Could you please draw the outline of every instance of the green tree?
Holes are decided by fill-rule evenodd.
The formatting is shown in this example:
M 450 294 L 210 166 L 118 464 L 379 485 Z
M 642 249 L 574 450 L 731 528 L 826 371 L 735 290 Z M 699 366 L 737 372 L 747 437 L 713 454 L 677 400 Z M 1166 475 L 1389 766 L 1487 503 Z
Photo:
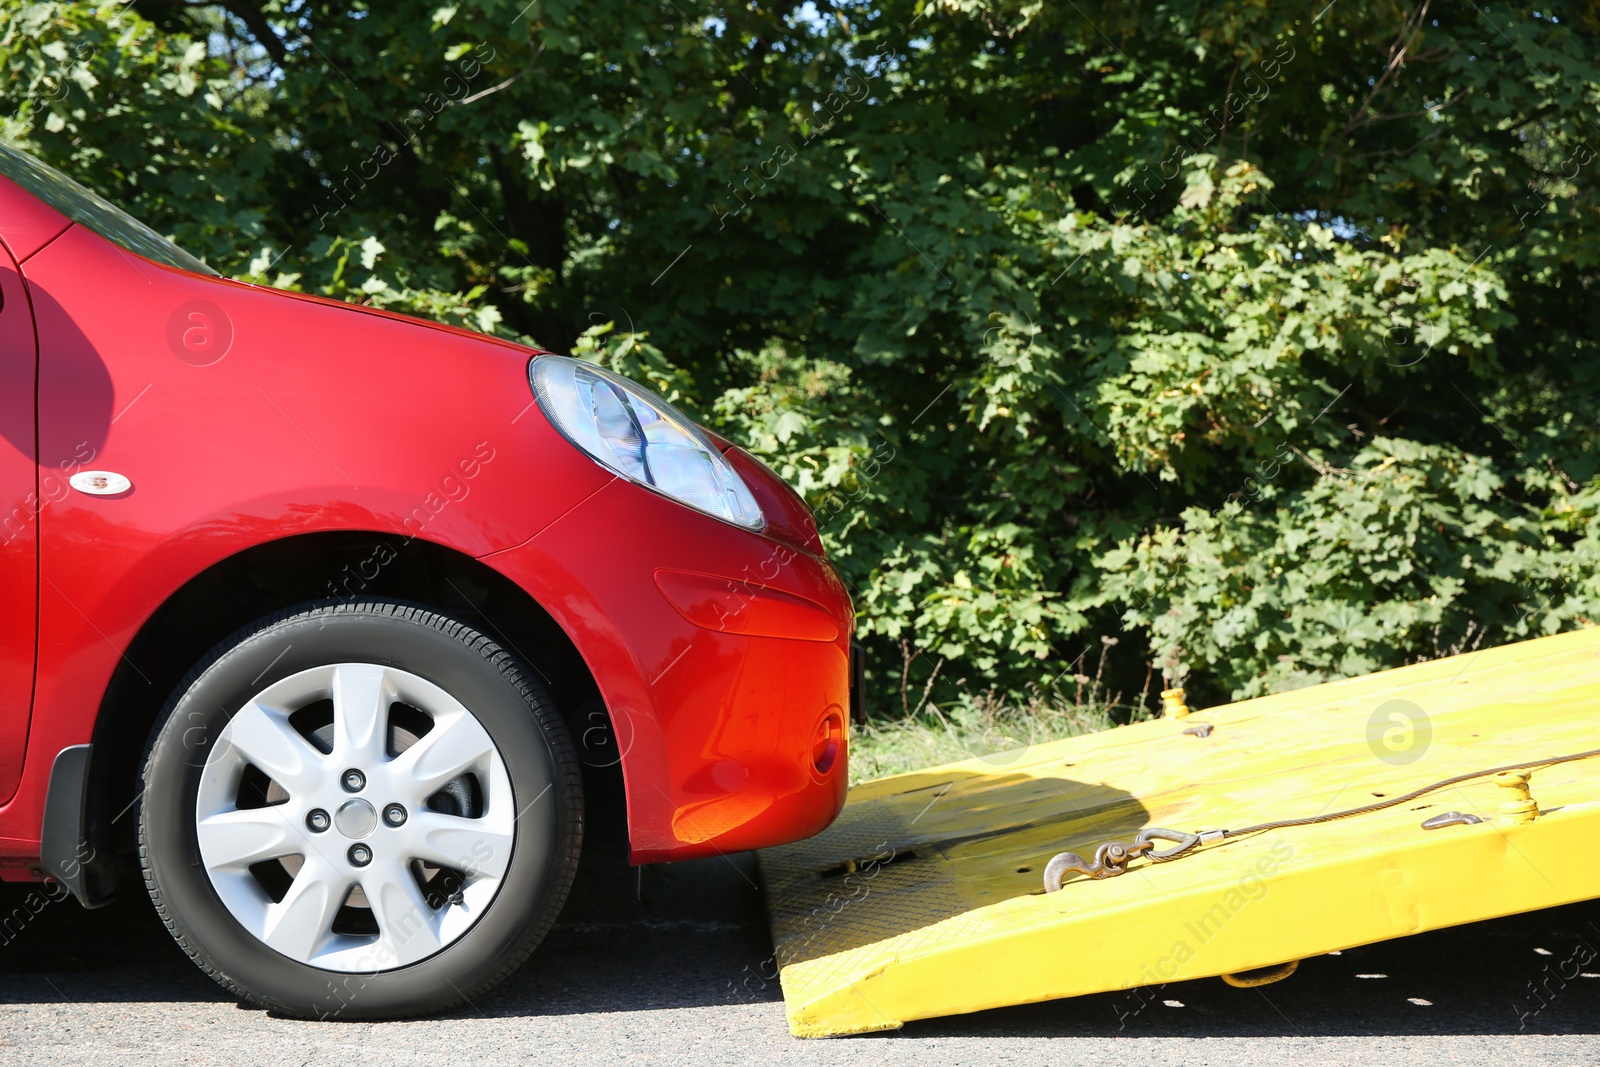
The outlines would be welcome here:
M 968 0 L 715 5 L 635 0 L 331 3 L 315 0 L 135 0 L 131 5 L 22 4 L 0 14 L 5 134 L 146 216 L 225 271 L 453 321 L 602 360 L 645 378 L 769 460 L 818 507 L 829 548 L 855 592 L 880 708 L 903 683 L 945 702 L 989 688 L 1017 695 L 1118 633 L 1116 684 L 1137 691 L 1149 665 L 1206 700 L 1316 681 L 1585 623 L 1600 609 L 1597 539 L 1596 167 L 1600 167 L 1600 23 L 1588 8 L 1354 0 L 1304 6 L 1241 1 L 1043 4 Z

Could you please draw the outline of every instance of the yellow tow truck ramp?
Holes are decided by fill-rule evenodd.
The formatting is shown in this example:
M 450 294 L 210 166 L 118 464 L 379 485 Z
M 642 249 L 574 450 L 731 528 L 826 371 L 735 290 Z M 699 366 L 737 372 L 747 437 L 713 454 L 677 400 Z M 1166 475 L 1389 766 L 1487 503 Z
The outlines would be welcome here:
M 870 782 L 854 789 L 837 823 L 819 837 L 759 854 L 789 1023 L 797 1037 L 893 1030 L 910 1020 L 1210 976 L 1253 985 L 1286 977 L 1300 958 L 1439 928 L 1600 897 L 1600 629 L 1588 629 L 1191 713 L 1174 693 L 1166 718 Z M 1045 892 L 1047 866 L 1061 888 Z

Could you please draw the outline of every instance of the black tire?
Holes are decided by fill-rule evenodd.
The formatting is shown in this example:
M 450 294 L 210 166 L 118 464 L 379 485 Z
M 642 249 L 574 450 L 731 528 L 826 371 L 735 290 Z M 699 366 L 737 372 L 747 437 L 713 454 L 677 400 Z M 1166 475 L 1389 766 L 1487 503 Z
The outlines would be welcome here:
M 181 682 L 151 738 L 144 765 L 138 843 L 147 888 L 167 929 L 198 966 L 233 994 L 277 1013 L 303 1018 L 369 1020 L 433 1013 L 455 1007 L 502 980 L 524 962 L 551 927 L 570 889 L 581 849 L 583 804 L 578 763 L 558 711 L 530 670 L 476 629 L 417 605 L 378 599 L 352 603 L 305 605 L 260 621 L 225 640 Z M 405 967 L 366 974 L 324 970 L 279 954 L 240 924 L 218 895 L 201 860 L 196 826 L 198 785 L 214 739 L 243 704 L 271 684 L 307 669 L 343 662 L 369 662 L 402 669 L 437 685 L 469 709 L 488 733 L 508 769 L 518 810 L 509 865 L 490 906 L 465 933 L 432 956 Z M 523 783 L 548 782 L 540 798 L 524 797 Z

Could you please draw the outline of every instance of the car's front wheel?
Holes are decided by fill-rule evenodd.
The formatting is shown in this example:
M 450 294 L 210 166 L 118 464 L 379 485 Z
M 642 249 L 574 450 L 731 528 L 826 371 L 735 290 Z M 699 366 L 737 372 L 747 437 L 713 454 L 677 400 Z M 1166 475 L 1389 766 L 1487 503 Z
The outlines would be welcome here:
M 570 887 L 581 843 L 581 798 L 577 762 L 554 705 L 525 667 L 478 630 L 417 606 L 382 600 L 297 609 L 238 634 L 204 661 L 180 688 L 146 755 L 140 824 L 141 855 L 149 891 L 169 930 L 197 964 L 232 992 L 281 1013 L 322 1018 L 372 1019 L 438 1011 L 460 1003 L 515 970 L 548 930 Z

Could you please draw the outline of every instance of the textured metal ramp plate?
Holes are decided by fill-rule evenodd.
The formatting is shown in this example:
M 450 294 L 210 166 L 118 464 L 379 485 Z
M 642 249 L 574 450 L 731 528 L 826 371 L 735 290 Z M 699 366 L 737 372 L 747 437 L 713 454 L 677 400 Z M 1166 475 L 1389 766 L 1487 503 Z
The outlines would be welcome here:
M 892 1029 L 909 1020 L 1255 969 L 1373 941 L 1600 896 L 1600 758 L 1535 768 L 1530 779 L 1539 817 L 1518 822 L 1513 788 L 1476 778 L 1380 812 L 1205 844 L 1165 864 L 1136 858 L 1122 876 L 1097 881 L 1074 875 L 1059 892 L 1044 895 L 1040 876 L 1050 856 L 1067 849 L 1089 856 L 1104 841 L 1128 842 L 1144 826 L 1196 831 L 1351 809 L 1463 773 L 1600 748 L 1600 630 L 1589 629 L 1075 738 L 876 781 L 856 788 L 835 826 L 814 839 L 759 854 L 791 1031 L 803 1037 Z M 1452 810 L 1474 815 L 1483 822 L 1423 830 L 1421 822 Z

